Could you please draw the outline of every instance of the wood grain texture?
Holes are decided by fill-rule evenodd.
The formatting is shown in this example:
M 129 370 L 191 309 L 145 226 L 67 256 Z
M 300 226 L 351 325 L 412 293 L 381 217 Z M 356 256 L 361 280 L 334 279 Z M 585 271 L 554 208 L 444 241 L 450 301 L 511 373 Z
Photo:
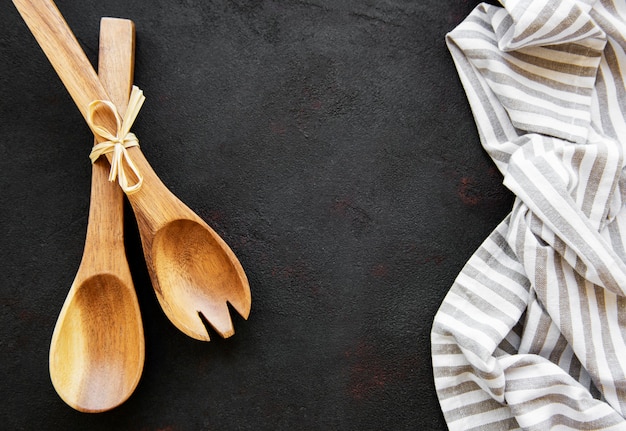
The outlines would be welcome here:
M 145 352 L 143 328 L 138 302 L 125 253 L 123 225 L 123 193 L 117 185 L 108 181 L 109 165 L 104 158 L 93 163 L 89 219 L 83 257 L 75 279 L 58 318 L 52 338 L 49 359 L 51 380 L 58 394 L 70 406 L 82 412 L 100 412 L 112 409 L 127 400 L 137 386 L 143 370 Z M 134 51 L 134 25 L 131 21 L 105 18 L 101 23 L 101 31 L 99 64 L 100 78 L 120 112 L 125 110 L 133 77 Z
M 145 258 L 153 286 L 160 304 L 166 315 L 175 326 L 190 337 L 207 342 L 210 338 L 205 324 L 209 324 L 223 338 L 235 334 L 227 302 L 246 320 L 250 312 L 251 300 L 249 284 L 243 268 L 230 248 L 212 228 L 168 190 L 155 173 L 137 146 L 127 150 L 144 177 L 143 187 L 138 191 L 128 196 L 137 220 Z M 108 100 L 109 98 L 64 19 L 52 1 L 13 0 L 16 6 L 68 90 L 84 117 L 88 117 L 86 108 L 92 100 Z M 104 110 L 99 112 L 103 118 L 98 119 L 98 124 L 115 124 L 113 118 L 107 118 Z

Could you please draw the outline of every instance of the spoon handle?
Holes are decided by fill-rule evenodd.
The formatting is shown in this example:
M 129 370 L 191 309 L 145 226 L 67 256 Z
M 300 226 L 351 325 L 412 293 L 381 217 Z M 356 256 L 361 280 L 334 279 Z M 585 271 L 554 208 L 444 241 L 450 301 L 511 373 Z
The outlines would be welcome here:
M 123 240 L 123 191 L 113 182 L 108 181 L 109 171 L 109 163 L 102 157 L 93 162 L 89 220 L 88 225 L 85 255 L 98 257 L 105 253 L 122 254 L 101 264 L 106 265 L 117 263 L 127 266 Z M 135 34 L 134 23 L 130 20 L 110 18 L 102 18 L 101 22 L 99 62 L 99 80 L 107 90 L 118 112 L 123 115 L 127 107 L 130 90 L 133 82 Z M 114 271 L 106 267 L 96 267 L 96 271 Z M 93 259 L 93 264 L 98 264 L 101 259 Z

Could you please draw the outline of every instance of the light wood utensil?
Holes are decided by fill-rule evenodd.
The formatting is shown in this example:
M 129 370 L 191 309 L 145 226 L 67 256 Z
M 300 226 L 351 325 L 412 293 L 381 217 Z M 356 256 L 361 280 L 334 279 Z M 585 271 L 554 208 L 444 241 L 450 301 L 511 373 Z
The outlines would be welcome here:
M 90 209 L 84 254 L 75 278 L 57 321 L 51 341 L 49 363 L 51 380 L 59 396 L 71 407 L 84 412 L 99 412 L 111 409 L 126 401 L 138 384 L 144 366 L 144 334 L 138 302 L 125 253 L 123 235 L 123 192 L 117 185 L 108 181 L 109 165 L 106 160 L 100 159 L 93 164 Z M 134 26 L 131 21 L 105 18 L 101 22 L 99 68 L 99 77 L 120 112 L 125 111 L 132 82 L 134 55 Z
M 244 318 L 248 318 L 251 302 L 250 290 L 246 276 L 237 258 L 228 246 L 204 221 L 172 194 L 156 175 L 138 147 L 127 149 L 144 178 L 140 191 L 128 195 L 138 223 L 144 254 L 154 289 L 161 306 L 168 317 L 181 331 L 196 339 L 210 340 L 204 320 L 223 337 L 231 336 L 234 331 L 227 302 Z M 71 95 L 84 117 L 87 118 L 87 106 L 94 100 L 110 100 L 91 65 L 59 11 L 51 0 L 12 0 Z M 113 117 L 102 115 L 98 122 L 108 124 L 115 130 Z

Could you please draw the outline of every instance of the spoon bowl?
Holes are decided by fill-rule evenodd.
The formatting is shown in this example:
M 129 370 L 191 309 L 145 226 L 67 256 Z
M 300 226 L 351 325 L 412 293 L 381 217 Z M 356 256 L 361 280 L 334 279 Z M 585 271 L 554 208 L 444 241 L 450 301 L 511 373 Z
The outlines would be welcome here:
M 72 290 L 73 294 L 67 298 L 66 307 L 56 328 L 50 358 L 50 372 L 52 383 L 60 397 L 69 405 L 78 410 L 85 412 L 99 412 L 111 409 L 125 401 L 134 390 L 140 378 L 144 362 L 137 359 L 143 356 L 143 334 L 140 328 L 141 322 L 135 306 L 136 298 L 126 283 L 111 274 L 100 274 L 86 279 Z M 111 335 L 116 332 L 125 334 L 123 336 Z

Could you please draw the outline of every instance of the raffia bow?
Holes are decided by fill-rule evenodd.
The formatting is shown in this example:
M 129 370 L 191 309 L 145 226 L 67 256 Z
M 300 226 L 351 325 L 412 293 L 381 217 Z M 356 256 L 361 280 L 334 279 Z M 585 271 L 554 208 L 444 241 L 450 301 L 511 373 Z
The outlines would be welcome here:
M 127 148 L 139 146 L 139 142 L 135 134 L 131 133 L 130 129 L 145 99 L 142 90 L 133 85 L 126 111 L 122 120 L 114 104 L 107 100 L 95 100 L 89 103 L 87 121 L 94 134 L 105 140 L 93 146 L 89 157 L 93 163 L 101 156 L 109 153 L 113 154 L 110 162 L 111 166 L 109 177 L 109 181 L 114 181 L 117 176 L 121 189 L 127 194 L 132 194 L 139 190 L 143 181 L 143 177 L 129 155 Z M 95 122 L 95 114 L 99 106 L 104 106 L 114 113 L 117 128 L 114 133 L 105 127 Z M 129 168 L 137 179 L 135 183 L 129 186 L 125 165 Z

